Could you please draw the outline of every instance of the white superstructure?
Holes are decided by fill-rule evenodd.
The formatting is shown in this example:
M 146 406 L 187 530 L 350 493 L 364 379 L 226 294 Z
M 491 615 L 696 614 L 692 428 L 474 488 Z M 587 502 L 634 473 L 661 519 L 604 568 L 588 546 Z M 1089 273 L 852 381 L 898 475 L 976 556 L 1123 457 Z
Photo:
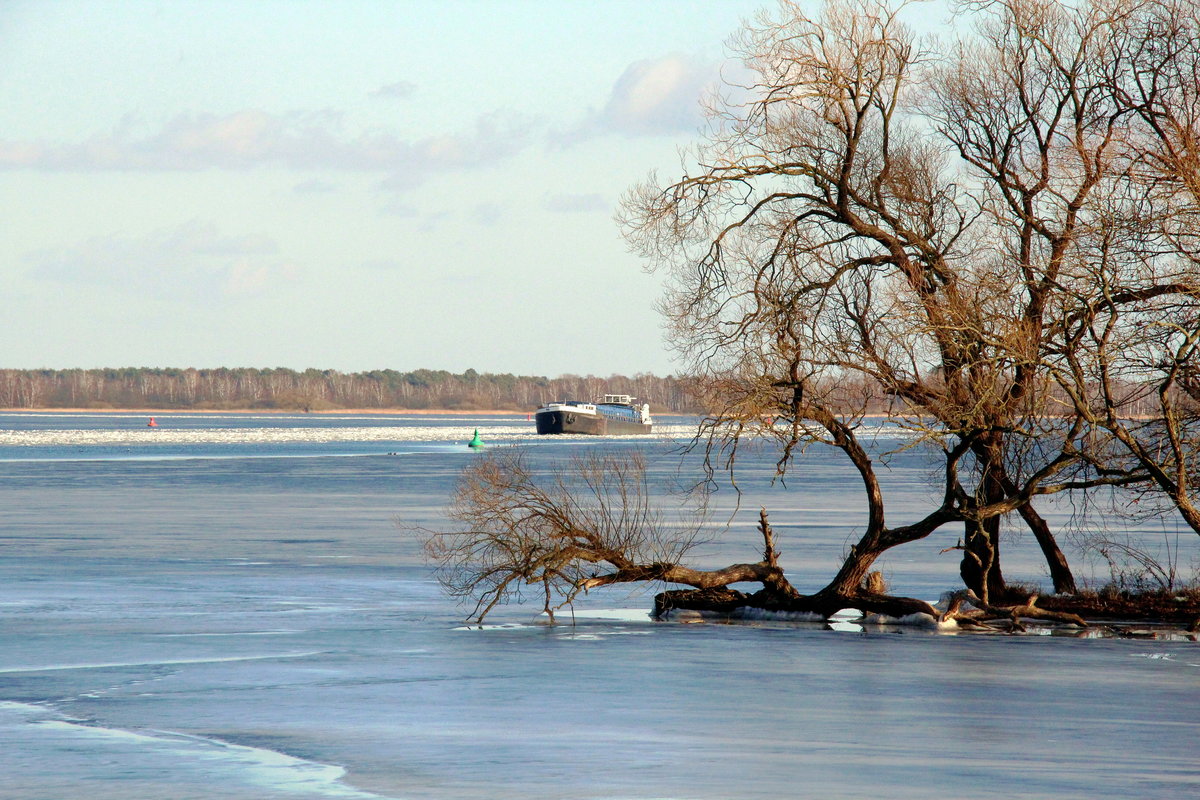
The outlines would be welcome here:
M 576 401 L 559 401 L 547 403 L 539 408 L 535 416 L 538 433 L 634 434 L 651 432 L 652 424 L 649 404 L 644 404 L 639 407 L 633 405 L 634 398 L 628 395 L 606 394 L 600 403 L 587 403 Z

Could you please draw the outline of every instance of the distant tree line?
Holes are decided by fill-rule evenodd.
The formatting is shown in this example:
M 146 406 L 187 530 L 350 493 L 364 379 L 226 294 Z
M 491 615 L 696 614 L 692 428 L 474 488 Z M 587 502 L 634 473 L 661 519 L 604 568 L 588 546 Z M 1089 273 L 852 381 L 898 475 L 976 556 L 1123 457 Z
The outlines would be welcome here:
M 342 372 L 335 370 L 272 368 L 218 368 L 214 369 L 125 367 L 92 369 L 38 370 L 0 369 L 0 408 L 37 409 L 72 408 L 107 409 L 124 408 L 309 410 L 366 409 L 527 410 L 552 400 L 595 400 L 608 393 L 630 394 L 659 412 L 704 413 L 696 377 L 660 377 L 644 373 L 604 377 L 565 375 L 554 378 L 476 372 L 473 368 L 459 374 L 441 370 Z M 888 415 L 895 401 L 875 382 L 845 375 L 829 382 L 826 392 L 840 395 L 839 407 L 873 415 Z M 1124 414 L 1136 417 L 1151 410 L 1137 384 L 1122 384 L 1126 399 L 1121 405 Z
M 344 408 L 486 410 L 529 410 L 543 402 L 568 399 L 593 400 L 606 393 L 631 394 L 648 403 L 657 411 L 697 411 L 684 379 L 643 374 L 605 377 L 566 375 L 555 378 L 484 373 L 469 369 L 462 373 L 423 369 L 407 372 L 388 370 L 352 373 L 314 369 L 300 371 L 284 368 L 138 368 L 0 370 L 0 407 L 30 409 L 75 408 L 131 408 L 328 410 Z

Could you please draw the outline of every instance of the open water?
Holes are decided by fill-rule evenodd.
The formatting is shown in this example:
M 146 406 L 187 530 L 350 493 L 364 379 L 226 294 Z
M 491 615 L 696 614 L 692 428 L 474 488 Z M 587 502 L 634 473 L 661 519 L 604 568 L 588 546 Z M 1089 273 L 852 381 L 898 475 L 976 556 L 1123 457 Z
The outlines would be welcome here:
M 943 635 L 905 628 L 786 623 L 686 624 L 649 621 L 650 595 L 621 590 L 587 596 L 572 625 L 546 626 L 532 606 L 505 608 L 484 628 L 462 625 L 464 611 L 442 596 L 414 542 L 396 523 L 436 524 L 458 470 L 476 455 L 463 445 L 476 427 L 490 444 L 524 442 L 544 465 L 591 448 L 642 448 L 659 487 L 695 475 L 696 462 L 673 451 L 688 422 L 668 419 L 658 435 L 617 440 L 534 436 L 526 417 L 164 415 L 155 430 L 139 415 L 17 414 L 0 416 L 0 796 L 6 800 L 273 800 L 277 798 L 954 798 L 1184 798 L 1200 796 L 1200 650 L 1195 642 L 1052 636 Z M 786 486 L 771 482 L 768 456 L 746 456 L 740 512 L 728 487 L 718 493 L 718 523 L 730 522 L 721 539 L 697 555 L 702 566 L 758 558 L 754 520 L 761 505 L 770 510 L 789 577 L 803 590 L 819 589 L 864 521 L 853 474 L 830 453 L 811 452 Z M 952 530 L 894 553 L 881 565 L 896 591 L 932 599 L 956 585 Z M 896 523 L 927 507 L 929 465 L 915 449 L 894 455 L 886 485 Z M 1045 580 L 1029 537 L 1014 539 L 1005 554 L 1010 579 Z M 1170 541 L 1175 529 L 1157 522 L 1139 535 Z M 1185 567 L 1196 550 L 1185 535 L 1179 557 Z M 1070 507 L 1046 510 L 1057 525 L 1070 518 Z M 882 430 L 879 447 L 901 444 L 895 431 Z

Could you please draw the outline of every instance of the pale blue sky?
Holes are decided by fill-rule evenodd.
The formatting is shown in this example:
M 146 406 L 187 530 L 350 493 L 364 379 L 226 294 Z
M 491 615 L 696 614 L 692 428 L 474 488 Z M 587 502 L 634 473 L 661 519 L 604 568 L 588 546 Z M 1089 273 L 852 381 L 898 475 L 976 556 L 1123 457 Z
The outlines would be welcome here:
M 678 172 L 677 148 L 696 138 L 698 95 L 721 66 L 726 38 L 764 2 L 128 2 L 117 2 L 6 2 L 0 5 L 0 274 L 7 297 L 0 367 L 227 366 L 481 370 L 529 374 L 673 372 L 654 308 L 662 283 L 629 254 L 610 217 L 621 192 L 653 170 Z

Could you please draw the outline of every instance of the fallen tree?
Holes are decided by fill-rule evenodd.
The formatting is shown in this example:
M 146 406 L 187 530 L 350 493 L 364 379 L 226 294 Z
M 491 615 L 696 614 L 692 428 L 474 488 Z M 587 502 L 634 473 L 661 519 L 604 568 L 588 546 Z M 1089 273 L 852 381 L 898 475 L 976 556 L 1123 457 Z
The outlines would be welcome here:
M 1085 626 L 1079 615 L 1037 609 L 1030 598 L 1011 606 L 993 606 L 966 591 L 948 609 L 939 609 L 924 600 L 887 594 L 879 574 L 865 572 L 875 557 L 868 548 L 851 547 L 837 578 L 822 590 L 808 596 L 797 591 L 780 567 L 776 538 L 764 508 L 758 518 L 764 547 L 759 561 L 732 564 L 718 569 L 697 569 L 684 563 L 688 552 L 706 539 L 707 519 L 704 502 L 685 507 L 669 519 L 652 505 L 643 456 L 636 452 L 579 457 L 550 471 L 530 469 L 526 454 L 518 448 L 499 448 L 477 458 L 461 474 L 449 512 L 457 527 L 451 531 L 422 530 L 427 553 L 438 566 L 438 579 L 451 595 L 474 604 L 470 617 L 481 622 L 497 605 L 533 591 L 550 617 L 590 590 L 622 583 L 676 584 L 692 588 L 666 590 L 655 596 L 654 613 L 658 618 L 680 609 L 731 614 L 746 609 L 787 613 L 808 613 L 827 618 L 847 608 L 898 618 L 921 614 L 933 621 L 979 622 L 990 619 L 1032 618 Z M 913 535 L 914 526 L 903 529 L 878 531 L 876 540 L 902 540 Z M 955 514 L 943 512 L 915 526 L 918 531 Z M 750 594 L 730 587 L 748 583 L 761 586 Z

